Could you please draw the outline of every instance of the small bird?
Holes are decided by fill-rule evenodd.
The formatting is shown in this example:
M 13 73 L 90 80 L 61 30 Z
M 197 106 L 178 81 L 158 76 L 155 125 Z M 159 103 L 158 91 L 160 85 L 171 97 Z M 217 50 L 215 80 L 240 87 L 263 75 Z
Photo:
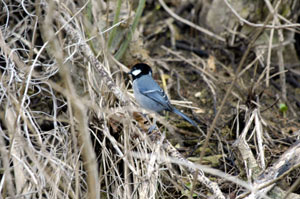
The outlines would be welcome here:
M 152 77 L 152 69 L 147 64 L 143 63 L 139 63 L 134 66 L 128 74 L 132 75 L 133 81 L 133 85 L 134 95 L 136 100 L 140 106 L 151 111 L 158 112 L 165 110 L 172 112 L 180 116 L 194 126 L 197 127 L 197 124 L 191 119 L 187 116 L 171 105 L 167 96 L 163 90 L 156 82 Z

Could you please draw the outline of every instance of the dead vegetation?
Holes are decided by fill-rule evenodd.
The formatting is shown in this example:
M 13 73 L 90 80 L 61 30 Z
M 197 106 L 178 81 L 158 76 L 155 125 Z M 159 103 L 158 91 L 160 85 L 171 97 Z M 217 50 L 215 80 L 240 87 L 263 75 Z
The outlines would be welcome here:
M 299 60 L 296 54 L 299 49 L 299 2 L 290 0 L 251 2 L 223 1 L 131 1 L 47 1 L 43 0 L 31 1 L 7 0 L 0 2 L 0 78 L 0 198 L 299 198 L 300 132 L 300 79 Z M 153 67 L 155 77 L 170 97 L 172 103 L 192 117 L 200 124 L 198 129 L 181 120 L 172 114 L 152 116 L 158 119 L 158 128 L 149 134 L 152 115 L 146 117 L 134 101 L 128 76 L 130 66 L 138 62 L 145 62 Z

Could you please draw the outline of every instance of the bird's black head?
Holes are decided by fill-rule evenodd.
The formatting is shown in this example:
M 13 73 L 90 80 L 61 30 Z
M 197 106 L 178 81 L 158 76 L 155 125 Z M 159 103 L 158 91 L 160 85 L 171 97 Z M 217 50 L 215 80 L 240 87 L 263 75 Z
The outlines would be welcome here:
M 144 63 L 139 63 L 135 65 L 134 65 L 130 72 L 127 74 L 130 74 L 132 77 L 134 81 L 135 79 L 140 77 L 144 75 L 152 75 L 152 70 L 149 65 L 148 65 Z

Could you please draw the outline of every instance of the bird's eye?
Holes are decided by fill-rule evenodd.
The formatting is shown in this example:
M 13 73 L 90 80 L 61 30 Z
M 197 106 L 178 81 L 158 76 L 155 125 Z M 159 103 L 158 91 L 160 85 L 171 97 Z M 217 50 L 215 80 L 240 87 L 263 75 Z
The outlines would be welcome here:
M 135 69 L 137 70 L 133 70 L 132 73 L 135 77 L 136 76 L 140 74 L 141 72 L 141 70 L 139 69 Z

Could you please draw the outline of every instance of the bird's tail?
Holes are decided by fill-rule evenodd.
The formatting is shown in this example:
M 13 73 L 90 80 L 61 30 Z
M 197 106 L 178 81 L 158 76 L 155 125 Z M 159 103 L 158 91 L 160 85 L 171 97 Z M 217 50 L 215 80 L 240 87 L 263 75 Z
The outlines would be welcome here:
M 197 126 L 196 122 L 195 122 L 187 116 L 180 111 L 174 107 L 173 106 L 173 110 L 172 111 L 176 114 L 180 116 L 194 126 L 197 127 Z

